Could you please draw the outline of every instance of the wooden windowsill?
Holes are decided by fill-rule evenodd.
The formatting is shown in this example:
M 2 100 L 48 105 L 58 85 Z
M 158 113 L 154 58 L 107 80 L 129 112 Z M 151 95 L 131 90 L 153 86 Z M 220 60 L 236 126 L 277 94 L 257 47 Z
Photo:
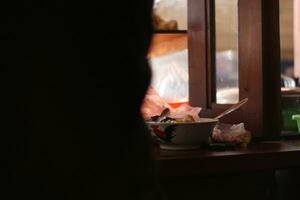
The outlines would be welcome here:
M 182 151 L 173 151 L 161 150 L 157 151 L 156 158 L 159 162 L 161 176 L 179 176 L 202 175 L 224 173 L 228 173 L 240 171 L 265 170 L 300 167 L 300 140 L 287 140 L 284 139 L 276 141 L 267 141 L 254 143 L 245 148 L 221 151 L 213 151 L 205 149 Z

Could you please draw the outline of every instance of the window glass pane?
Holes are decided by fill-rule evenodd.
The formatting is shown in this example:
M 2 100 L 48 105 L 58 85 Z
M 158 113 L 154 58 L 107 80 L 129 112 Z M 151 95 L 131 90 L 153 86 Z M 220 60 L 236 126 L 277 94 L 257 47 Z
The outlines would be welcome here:
M 230 104 L 235 103 L 239 101 L 238 73 L 238 0 L 215 0 L 215 7 L 216 41 L 216 92 L 217 90 L 216 99 L 217 103 L 222 104 Z
M 294 12 L 293 6 L 294 0 L 280 0 L 280 34 L 281 56 L 281 69 L 282 75 L 284 75 L 283 79 L 288 80 L 286 76 L 290 77 L 294 77 L 294 28 L 293 24 L 294 22 L 293 18 Z M 290 87 L 291 85 L 287 83 L 283 83 L 283 86 Z
M 154 11 L 154 23 L 156 30 L 187 30 L 187 0 L 155 0 Z
M 296 121 L 292 119 L 292 116 L 296 114 L 300 114 L 300 105 L 299 107 L 300 93 L 296 91 L 299 90 L 299 84 L 297 80 L 300 75 L 300 67 L 298 63 L 300 61 L 297 53 L 300 49 L 300 40 L 297 39 L 300 35 L 300 23 L 299 19 L 300 15 L 300 0 L 279 0 L 280 10 L 280 35 L 281 57 L 281 76 L 282 98 L 282 128 L 284 133 L 291 132 L 298 132 Z
M 293 34 L 294 43 L 293 41 L 294 47 L 294 54 L 295 72 L 295 78 L 296 76 L 298 80 L 300 76 L 300 0 L 294 0 L 293 3 L 293 8 L 292 8 L 294 12 L 293 15 L 293 23 L 294 27 L 293 31 L 294 35 Z M 298 87 L 300 85 L 298 81 L 297 84 Z
M 187 38 L 187 34 L 155 34 L 154 36 L 149 54 L 149 57 L 152 69 L 152 85 L 156 90 L 160 96 L 164 98 L 167 102 L 175 107 L 184 103 L 187 103 L 188 99 L 188 61 Z

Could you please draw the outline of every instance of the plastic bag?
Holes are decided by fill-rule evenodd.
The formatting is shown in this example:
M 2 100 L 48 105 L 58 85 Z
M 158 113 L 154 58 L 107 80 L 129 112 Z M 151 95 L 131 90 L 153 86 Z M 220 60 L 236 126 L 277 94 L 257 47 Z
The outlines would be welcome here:
M 247 146 L 250 142 L 251 138 L 251 133 L 245 129 L 244 124 L 245 123 L 235 124 L 230 124 L 218 123 L 214 129 L 213 132 L 212 137 L 211 139 L 212 143 L 225 143 L 238 144 L 243 146 Z
M 199 120 L 199 114 L 202 108 L 198 107 L 192 107 L 186 104 L 180 106 L 176 108 L 172 108 L 166 101 L 165 99 L 160 96 L 152 86 L 150 86 L 144 100 L 141 110 L 143 116 L 145 120 L 149 120 L 152 116 L 160 115 L 162 111 L 166 108 L 169 108 L 171 112 L 169 117 L 177 119 L 184 118 L 187 116 L 191 116 L 195 121 Z
M 192 107 L 188 105 L 183 105 L 175 109 L 171 109 L 170 117 L 173 118 L 178 119 L 182 119 L 188 116 L 190 116 L 195 120 L 193 121 L 198 121 L 200 119 L 199 114 L 201 110 L 201 108 L 199 107 Z
M 182 102 L 188 102 L 188 62 L 187 49 L 174 52 L 160 56 L 154 57 L 151 60 L 151 64 L 153 76 L 152 85 L 160 96 L 165 99 L 167 103 Z

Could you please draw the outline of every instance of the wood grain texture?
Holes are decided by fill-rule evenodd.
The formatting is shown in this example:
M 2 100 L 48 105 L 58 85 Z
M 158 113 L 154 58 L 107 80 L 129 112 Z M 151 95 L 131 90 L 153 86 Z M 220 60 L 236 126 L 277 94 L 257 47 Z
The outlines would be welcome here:
M 252 0 L 253 1 L 241 0 L 239 2 L 239 54 L 240 70 L 239 74 L 240 80 L 240 98 L 249 97 L 249 103 L 242 108 L 244 116 L 248 126 L 256 137 L 267 136 L 271 133 L 274 135 L 280 134 L 281 126 L 280 83 L 280 60 L 279 25 L 279 5 L 278 0 L 274 1 Z
M 208 38 L 207 27 L 207 15 L 206 0 L 188 0 L 188 35 L 189 57 L 189 91 L 190 97 L 189 101 L 192 106 L 199 106 L 203 108 L 207 108 L 207 88 L 208 86 L 207 81 L 208 75 L 207 68 L 208 65 L 207 54 L 208 47 L 207 42 Z
M 240 98 L 249 98 L 249 103 L 242 108 L 245 121 L 248 129 L 249 128 L 253 134 L 257 136 L 261 136 L 263 131 L 263 65 L 262 58 L 263 54 L 262 49 L 262 11 L 261 0 L 240 0 L 239 3 L 239 86 Z

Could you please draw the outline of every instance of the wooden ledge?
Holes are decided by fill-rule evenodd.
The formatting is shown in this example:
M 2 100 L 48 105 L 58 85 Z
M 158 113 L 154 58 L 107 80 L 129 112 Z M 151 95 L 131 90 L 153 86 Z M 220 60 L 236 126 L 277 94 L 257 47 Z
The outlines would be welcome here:
M 182 176 L 211 174 L 222 173 L 230 173 L 240 171 L 265 170 L 274 169 L 278 169 L 300 167 L 300 140 L 280 140 L 278 141 L 266 141 L 252 144 L 248 147 L 243 149 L 239 149 L 220 151 L 214 151 L 202 149 L 186 151 L 173 151 L 161 150 L 157 151 L 156 159 L 159 161 L 160 172 L 162 176 Z

